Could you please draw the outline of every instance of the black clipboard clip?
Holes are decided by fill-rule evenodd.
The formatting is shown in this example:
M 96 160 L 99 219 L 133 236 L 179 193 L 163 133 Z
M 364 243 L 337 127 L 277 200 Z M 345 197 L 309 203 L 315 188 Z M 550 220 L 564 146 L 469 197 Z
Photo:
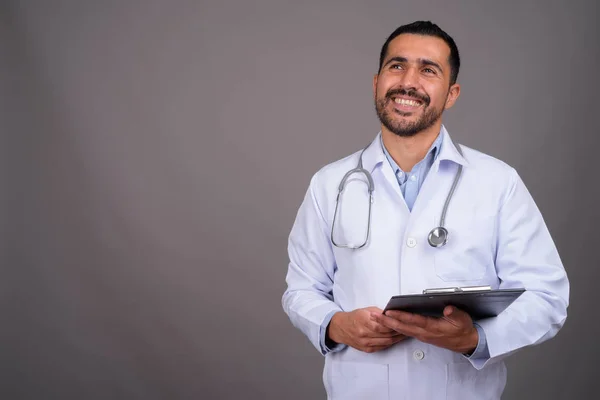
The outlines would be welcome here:
M 488 291 L 492 290 L 491 286 L 475 286 L 457 287 L 439 288 L 435 288 L 427 289 L 423 290 L 423 294 L 427 294 L 448 293 L 446 294 L 455 293 L 466 293 L 471 292 Z

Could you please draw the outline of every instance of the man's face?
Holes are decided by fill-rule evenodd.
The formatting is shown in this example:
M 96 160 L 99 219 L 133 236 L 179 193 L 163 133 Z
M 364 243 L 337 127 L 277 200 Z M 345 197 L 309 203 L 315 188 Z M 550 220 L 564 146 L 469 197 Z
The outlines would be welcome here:
M 442 39 L 435 37 L 410 34 L 401 34 L 389 43 L 388 49 L 379 74 L 374 77 L 374 94 L 377 114 L 385 128 L 399 136 L 406 137 L 412 136 L 432 126 L 439 121 L 444 109 L 451 107 L 460 93 L 460 88 L 458 84 L 450 85 L 450 67 L 449 60 L 450 50 L 448 46 Z

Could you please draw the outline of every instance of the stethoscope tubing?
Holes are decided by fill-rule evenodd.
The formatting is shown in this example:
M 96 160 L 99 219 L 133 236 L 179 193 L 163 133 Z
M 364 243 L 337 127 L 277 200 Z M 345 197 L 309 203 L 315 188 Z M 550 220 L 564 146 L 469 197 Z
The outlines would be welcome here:
M 336 197 L 336 204 L 332 223 L 331 236 L 332 244 L 336 247 L 340 248 L 359 249 L 364 247 L 368 242 L 370 235 L 371 218 L 372 210 L 374 183 L 372 176 L 363 166 L 362 158 L 364 153 L 369 146 L 368 144 L 360 153 L 358 163 L 356 167 L 348 171 L 341 180 L 338 189 L 338 193 Z M 345 245 L 336 242 L 334 238 L 335 224 L 340 200 L 346 183 L 349 177 L 356 173 L 362 174 L 367 178 L 368 184 L 369 204 L 366 235 L 363 243 L 357 246 L 353 246 L 349 244 Z M 428 236 L 428 243 L 433 247 L 438 248 L 443 246 L 447 243 L 448 237 L 448 231 L 444 225 L 448 208 L 462 174 L 463 166 L 459 165 L 451 187 L 446 197 L 441 216 L 439 226 L 432 229 Z M 461 148 L 458 143 L 455 147 L 462 157 L 463 155 Z

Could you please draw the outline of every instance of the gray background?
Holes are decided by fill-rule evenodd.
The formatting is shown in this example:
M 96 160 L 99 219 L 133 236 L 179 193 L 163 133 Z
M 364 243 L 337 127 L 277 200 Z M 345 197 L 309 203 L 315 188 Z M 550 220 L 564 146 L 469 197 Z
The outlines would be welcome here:
M 599 279 L 598 232 L 598 111 L 599 13 L 596 1 L 360 1 L 312 2 L 310 1 L 41 1 L 1 2 L 0 119 L 2 123 L 2 240 L 2 273 L 0 277 L 0 399 L 216 399 L 243 398 L 294 399 L 325 398 L 321 380 L 322 358 L 289 322 L 280 305 L 287 265 L 287 236 L 311 175 L 323 165 L 365 146 L 379 130 L 372 101 L 371 84 L 382 42 L 397 26 L 418 19 L 431 19 L 455 37 L 462 55 L 462 94 L 456 107 L 445 114 L 445 124 L 455 139 L 497 157 L 516 167 L 542 210 L 570 277 L 572 293 L 567 323 L 556 339 L 508 358 L 509 380 L 504 399 L 578 399 L 596 389 L 599 327 L 595 286 Z

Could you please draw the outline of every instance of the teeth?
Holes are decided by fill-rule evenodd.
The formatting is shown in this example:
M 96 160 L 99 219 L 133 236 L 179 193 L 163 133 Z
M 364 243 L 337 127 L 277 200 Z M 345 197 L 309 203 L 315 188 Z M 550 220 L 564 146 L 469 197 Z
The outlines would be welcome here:
M 412 100 L 403 99 L 399 98 L 395 98 L 395 103 L 402 105 L 415 106 L 413 107 L 419 106 L 419 102 Z

